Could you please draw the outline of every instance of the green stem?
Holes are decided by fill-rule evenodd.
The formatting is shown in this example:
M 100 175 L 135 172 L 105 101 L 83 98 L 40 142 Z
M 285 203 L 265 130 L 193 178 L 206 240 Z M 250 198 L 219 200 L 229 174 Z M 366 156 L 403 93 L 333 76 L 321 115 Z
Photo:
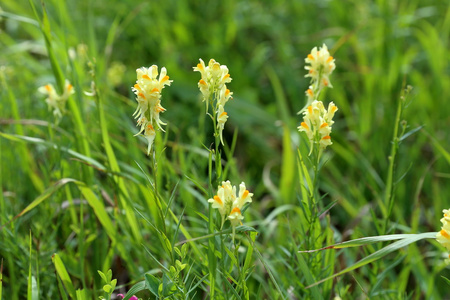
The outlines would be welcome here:
M 167 235 L 167 229 L 166 227 L 164 214 L 161 202 L 161 197 L 159 196 L 157 180 L 157 160 L 155 146 L 153 146 L 152 151 L 151 163 L 153 179 L 153 184 L 155 196 L 155 200 L 158 208 L 159 214 L 161 219 L 162 227 L 164 234 Z
M 393 202 L 392 190 L 393 188 L 393 179 L 395 159 L 397 153 L 399 142 L 398 134 L 401 115 L 402 115 L 403 103 L 405 96 L 405 92 L 408 92 L 403 88 L 402 94 L 398 102 L 393 134 L 391 150 L 390 156 L 388 157 L 389 163 L 388 171 L 385 190 L 384 198 L 384 202 L 385 206 L 383 212 L 385 220 L 381 234 L 386 234 L 388 224 L 391 213 Z

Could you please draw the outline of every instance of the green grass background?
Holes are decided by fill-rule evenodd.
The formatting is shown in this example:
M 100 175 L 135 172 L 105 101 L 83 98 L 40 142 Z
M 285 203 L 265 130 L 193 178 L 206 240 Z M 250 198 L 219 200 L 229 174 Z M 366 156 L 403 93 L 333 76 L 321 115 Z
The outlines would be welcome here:
M 254 202 L 246 212 L 244 222 L 258 230 L 257 244 L 285 294 L 301 298 L 309 295 L 296 252 L 302 249 L 301 208 L 296 149 L 306 147 L 302 135 L 296 132 L 302 118 L 296 114 L 304 105 L 308 79 L 304 78 L 304 59 L 313 47 L 325 43 L 336 60 L 336 69 L 331 78 L 334 87 L 321 96 L 325 102 L 333 101 L 338 107 L 332 134 L 333 145 L 327 149 L 320 177 L 320 188 L 324 206 L 337 201 L 327 214 L 335 241 L 387 233 L 416 233 L 440 230 L 441 210 L 449 207 L 450 121 L 450 6 L 447 1 L 430 0 L 418 1 L 174 1 L 45 1 L 51 32 L 52 49 L 64 76 L 74 84 L 77 93 L 69 100 L 68 113 L 57 127 L 53 125 L 53 117 L 37 88 L 50 82 L 56 85 L 43 37 L 30 4 L 25 1 L 4 0 L 1 4 L 0 39 L 0 70 L 2 79 L 0 94 L 0 172 L 0 224 L 5 224 L 62 178 L 73 178 L 84 183 L 100 202 L 112 227 L 107 229 L 76 184 L 66 184 L 25 214 L 2 228 L 0 235 L 0 256 L 3 260 L 3 295 L 11 299 L 25 299 L 30 267 L 41 299 L 59 298 L 58 283 L 51 257 L 54 252 L 60 254 L 76 288 L 90 289 L 95 297 L 102 286 L 97 271 L 111 268 L 123 289 L 142 279 L 144 273 L 158 268 L 143 246 L 162 261 L 168 258 L 152 227 L 143 217 L 157 224 L 155 202 L 145 177 L 151 173 L 144 139 L 132 136 L 138 131 L 132 117 L 136 104 L 131 88 L 136 79 L 135 68 L 155 64 L 166 67 L 173 83 L 163 91 L 162 104 L 167 110 L 162 116 L 168 123 L 166 133 L 159 134 L 155 145 L 160 157 L 157 184 L 164 199 L 171 200 L 171 209 L 178 218 L 184 210 L 183 224 L 193 237 L 207 234 L 207 225 L 196 212 L 207 215 L 207 197 L 195 183 L 208 190 L 208 148 L 214 142 L 212 124 L 205 115 L 197 85 L 199 74 L 191 71 L 201 57 L 206 61 L 212 58 L 228 66 L 233 81 L 228 85 L 235 97 L 227 105 L 229 118 L 224 131 L 227 178 L 235 184 L 243 181 L 254 194 Z M 326 300 L 348 289 L 350 298 L 437 299 L 450 295 L 442 276 L 450 276 L 444 262 L 445 250 L 436 243 L 422 241 L 343 277 L 326 287 L 318 287 Z M 407 126 L 395 160 L 393 183 L 393 205 L 386 232 L 381 232 L 387 210 L 384 200 L 397 104 L 405 83 L 414 86 L 401 117 Z M 247 279 L 252 298 L 276 299 L 280 297 L 261 265 L 256 263 L 255 272 Z M 316 270 L 316 280 L 342 269 L 381 247 L 376 245 L 330 254 L 336 257 L 335 270 Z M 88 60 L 94 61 L 100 101 L 83 94 L 91 88 Z M 80 44 L 86 45 L 86 56 L 80 54 L 72 61 L 68 55 L 69 48 L 76 51 Z M 196 296 L 201 300 L 207 288 L 203 287 Z M 42 6 L 35 1 L 37 11 L 42 17 Z M 33 243 L 30 260 L 30 231 Z M 84 155 L 75 157 L 68 149 Z

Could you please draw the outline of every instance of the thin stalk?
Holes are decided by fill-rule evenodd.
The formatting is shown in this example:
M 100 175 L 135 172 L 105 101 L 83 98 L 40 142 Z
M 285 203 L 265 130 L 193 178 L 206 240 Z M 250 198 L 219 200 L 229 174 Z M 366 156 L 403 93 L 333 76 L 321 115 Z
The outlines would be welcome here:
M 382 230 L 381 234 L 386 234 L 389 220 L 392 211 L 393 201 L 393 194 L 392 196 L 393 188 L 393 180 L 395 161 L 396 156 L 399 145 L 399 126 L 401 122 L 401 116 L 402 114 L 404 101 L 411 88 L 409 85 L 406 89 L 403 89 L 398 103 L 395 121 L 392 141 L 391 152 L 388 158 L 389 162 L 388 171 L 386 182 L 386 185 L 384 197 L 385 210 L 383 212 L 385 220 Z
M 157 160 L 155 147 L 153 147 L 152 150 L 151 164 L 153 179 L 153 185 L 155 196 L 155 198 L 159 213 L 161 219 L 162 227 L 164 233 L 167 237 L 167 229 L 166 227 L 164 214 L 161 202 L 161 199 L 158 191 L 157 176 Z

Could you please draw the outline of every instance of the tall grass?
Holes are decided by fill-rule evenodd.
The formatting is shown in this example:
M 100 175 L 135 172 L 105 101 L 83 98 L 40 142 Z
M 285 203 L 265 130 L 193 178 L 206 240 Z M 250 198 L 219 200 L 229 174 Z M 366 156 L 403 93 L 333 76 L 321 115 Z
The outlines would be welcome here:
M 183 298 L 272 299 L 386 298 L 441 299 L 448 295 L 445 249 L 436 242 L 421 241 L 403 246 L 375 261 L 319 285 L 314 284 L 346 269 L 389 244 L 375 243 L 359 247 L 304 253 L 298 251 L 316 249 L 352 239 L 389 234 L 414 234 L 438 231 L 442 208 L 449 208 L 450 112 L 447 103 L 450 98 L 449 50 L 450 8 L 445 1 L 301 1 L 239 1 L 206 2 L 174 1 L 137 3 L 130 1 L 44 1 L 4 1 L 0 5 L 0 161 L 0 227 L 0 296 L 16 299 L 66 298 L 89 299 L 126 294 L 129 289 L 139 297 L 154 299 L 158 293 L 169 295 L 176 289 Z M 338 105 L 332 136 L 333 144 L 324 152 L 316 186 L 311 190 L 314 175 L 306 138 L 296 130 L 302 118 L 296 114 L 304 105 L 308 79 L 304 77 L 304 58 L 313 47 L 326 43 L 336 61 L 332 88 L 318 99 Z M 159 132 L 155 142 L 156 170 L 142 137 L 132 137 L 138 130 L 132 117 L 136 104 L 131 88 L 136 79 L 135 69 L 154 64 L 166 67 L 174 84 L 162 94 L 166 132 Z M 228 85 L 234 94 L 226 109 L 229 116 L 224 132 L 224 145 L 216 148 L 212 125 L 197 88 L 198 74 L 191 71 L 200 58 L 213 58 L 228 66 L 233 81 Z M 206 201 L 216 193 L 215 172 L 222 166 L 221 179 L 237 183 L 244 181 L 254 196 L 234 244 L 226 228 L 220 232 Z M 68 102 L 67 113 L 57 126 L 37 88 L 50 82 L 61 90 L 67 78 L 77 90 Z M 105 292 L 105 281 L 97 271 L 107 274 L 110 268 L 117 283 L 115 291 Z M 316 215 L 312 214 L 307 199 L 318 201 Z M 406 84 L 414 87 L 407 97 L 401 98 Z

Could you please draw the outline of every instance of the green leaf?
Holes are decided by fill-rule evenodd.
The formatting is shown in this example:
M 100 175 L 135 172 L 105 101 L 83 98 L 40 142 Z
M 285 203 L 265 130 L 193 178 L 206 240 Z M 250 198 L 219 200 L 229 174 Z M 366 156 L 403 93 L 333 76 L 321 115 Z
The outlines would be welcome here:
M 42 145 L 50 149 L 53 148 L 57 149 L 83 161 L 92 166 L 105 172 L 107 168 L 97 161 L 89 157 L 68 148 L 63 146 L 60 146 L 51 142 L 46 141 L 42 139 L 33 137 L 10 134 L 0 132 L 0 136 L 1 136 L 9 140 L 19 142 L 23 142 L 35 144 Z
M 80 300 L 87 300 L 88 298 L 86 296 L 85 290 L 81 290 L 79 289 L 77 290 L 76 291 L 76 296 L 77 298 L 75 299 Z
M 154 275 L 146 273 L 148 274 L 145 274 L 145 281 L 150 291 L 157 297 L 158 297 L 158 291 L 160 283 L 159 279 L 157 279 Z
M 241 226 L 236 227 L 236 232 L 258 232 L 257 230 L 252 227 L 243 225 L 239 225 Z
M 108 283 L 108 281 L 104 273 L 99 270 L 98 271 L 98 272 L 101 278 L 103 279 L 104 283 Z
M 450 279 L 447 278 L 443 276 L 440 277 L 448 284 L 446 285 L 449 285 L 450 287 Z
M 50 187 L 44 191 L 45 192 L 33 201 L 23 210 L 11 220 L 5 224 L 0 227 L 0 231 L 5 226 L 14 220 L 21 216 L 25 214 L 40 204 L 50 196 L 57 190 L 62 186 L 70 182 L 76 182 L 76 180 L 68 178 L 65 178 L 58 181 Z
M 417 239 L 418 240 L 428 238 L 435 238 L 437 233 L 438 232 L 427 232 L 429 233 L 413 234 L 398 234 L 377 236 L 361 238 L 340 243 L 339 243 L 319 249 L 298 251 L 301 253 L 310 253 L 324 250 L 329 249 L 338 249 L 345 248 L 362 246 L 371 244 L 377 242 L 391 241 L 395 240 L 406 239 Z
M 115 228 L 110 218 L 107 213 L 103 202 L 99 200 L 92 190 L 83 183 L 81 182 L 76 182 L 78 187 L 89 204 L 92 208 L 99 221 L 102 225 L 104 229 L 114 244 L 115 244 L 116 240 L 116 233 Z
M 162 292 L 165 297 L 169 296 L 174 293 L 174 284 L 170 278 L 165 274 L 163 274 L 163 288 Z
M 295 174 L 296 172 L 294 167 L 295 163 L 295 159 L 294 152 L 292 148 L 291 138 L 291 134 L 288 126 L 285 124 L 283 127 L 283 141 L 282 164 L 281 168 L 280 191 L 280 197 L 281 203 L 292 203 L 293 201 L 295 189 L 293 188 L 296 175 Z
M 114 292 L 117 283 L 117 279 L 113 279 L 111 282 L 111 287 Z
M 231 284 L 228 280 L 227 276 L 225 276 L 222 272 L 218 271 L 218 273 L 222 276 L 223 280 L 223 281 L 228 287 L 231 292 L 232 290 L 232 292 L 236 298 L 236 299 L 240 299 L 242 300 L 242 299 L 239 295 L 236 290 Z
M 379 239 L 376 241 L 387 241 L 389 236 L 392 240 L 398 239 L 398 236 L 408 236 L 405 238 L 403 238 L 369 255 L 357 262 L 351 266 L 335 274 L 317 282 L 305 288 L 309 288 L 315 286 L 328 280 L 344 274 L 351 271 L 356 269 L 381 258 L 390 253 L 408 245 L 414 242 L 424 239 L 430 238 L 435 239 L 437 232 L 429 232 L 427 233 L 417 234 L 395 235 L 364 238 L 355 243 L 350 243 L 358 240 L 350 241 L 346 244 L 349 245 L 358 246 L 369 244 L 375 242 L 374 240 Z M 332 249 L 345 248 L 345 247 L 340 247 L 330 248 L 325 247 L 324 249 Z M 367 240 L 362 245 L 361 240 L 364 239 Z M 340 245 L 345 244 L 341 243 Z M 351 247 L 353 246 L 346 246 Z
M 266 270 L 271 280 L 278 292 L 280 297 L 283 299 L 287 299 L 286 298 L 276 280 L 272 272 L 272 271 L 258 249 L 257 248 L 251 238 L 247 235 L 246 236 L 250 244 L 261 262 Z
M 69 275 L 61 259 L 58 254 L 55 253 L 52 257 L 52 260 L 55 266 L 56 270 L 56 271 L 62 282 L 66 290 L 69 294 L 69 295 L 73 300 L 76 296 L 76 293 Z
M 108 284 L 103 286 L 103 290 L 108 294 L 111 294 L 112 290 L 112 289 L 111 285 Z
M 107 272 L 106 277 L 107 275 L 107 283 L 110 283 L 112 279 L 112 271 L 110 268 Z
M 124 300 L 130 300 L 128 299 L 137 293 L 143 290 L 145 290 L 146 286 L 146 282 L 144 281 L 142 281 L 137 283 L 132 287 L 130 289 L 123 299 Z

